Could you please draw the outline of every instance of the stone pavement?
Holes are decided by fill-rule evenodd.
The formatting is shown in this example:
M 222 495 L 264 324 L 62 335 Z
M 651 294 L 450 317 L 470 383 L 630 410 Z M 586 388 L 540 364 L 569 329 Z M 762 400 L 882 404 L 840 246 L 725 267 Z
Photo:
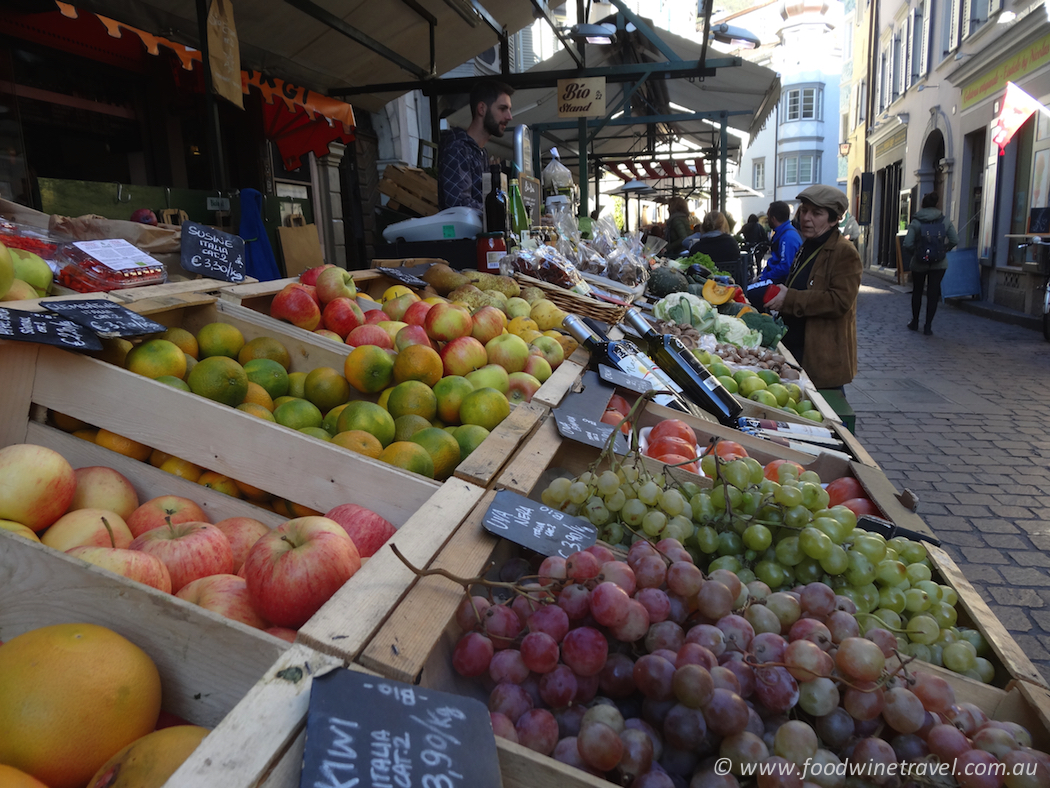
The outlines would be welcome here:
M 1038 331 L 997 322 L 943 303 L 936 314 L 931 338 L 905 329 L 910 317 L 910 295 L 871 275 L 865 276 L 858 302 L 859 375 L 846 389 L 846 397 L 857 415 L 857 437 L 898 489 L 909 487 L 920 497 L 919 512 L 967 577 L 1040 670 L 1050 679 L 1050 345 Z

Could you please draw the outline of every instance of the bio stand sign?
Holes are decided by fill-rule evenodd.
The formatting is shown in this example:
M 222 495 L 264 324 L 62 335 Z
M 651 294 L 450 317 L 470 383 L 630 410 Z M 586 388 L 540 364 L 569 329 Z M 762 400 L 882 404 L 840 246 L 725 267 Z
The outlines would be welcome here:
M 604 77 L 591 77 L 590 78 L 558 79 L 558 117 L 603 117 L 606 113 L 606 81 Z

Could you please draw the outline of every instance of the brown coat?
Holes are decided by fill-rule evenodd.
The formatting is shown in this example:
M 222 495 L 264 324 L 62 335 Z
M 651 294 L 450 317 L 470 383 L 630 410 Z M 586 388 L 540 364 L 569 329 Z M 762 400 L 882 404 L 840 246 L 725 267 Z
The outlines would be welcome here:
M 806 319 L 805 340 L 802 364 L 817 389 L 838 387 L 850 382 L 857 372 L 856 303 L 862 276 L 862 262 L 856 249 L 836 231 L 817 253 L 806 290 L 788 289 L 781 311 L 783 314 Z

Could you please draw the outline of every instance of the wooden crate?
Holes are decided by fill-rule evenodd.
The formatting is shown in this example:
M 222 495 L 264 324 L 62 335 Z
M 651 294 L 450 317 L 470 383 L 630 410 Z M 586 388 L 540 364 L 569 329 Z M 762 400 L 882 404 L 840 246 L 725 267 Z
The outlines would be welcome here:
M 424 216 L 429 216 L 438 212 L 437 180 L 422 170 L 412 167 L 390 164 L 385 167 L 378 187 L 380 192 L 390 198 L 390 207 L 396 210 L 400 205 Z
M 253 310 L 269 315 L 272 298 L 286 286 L 298 282 L 298 277 L 241 285 L 226 286 L 219 291 L 219 297 L 228 302 L 242 305 Z M 353 270 L 351 273 L 359 293 L 368 295 L 378 303 L 387 288 L 401 283 L 377 270 L 372 269 Z M 438 294 L 429 287 L 416 292 L 423 298 Z M 391 263 L 395 261 L 384 261 Z

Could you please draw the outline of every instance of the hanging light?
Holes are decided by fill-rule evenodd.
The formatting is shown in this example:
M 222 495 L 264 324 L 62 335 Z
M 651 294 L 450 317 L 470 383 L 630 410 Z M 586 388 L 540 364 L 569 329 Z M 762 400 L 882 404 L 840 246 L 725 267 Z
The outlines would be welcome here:
M 609 23 L 599 24 L 583 23 L 579 23 L 572 26 L 569 31 L 571 36 L 575 39 L 583 39 L 587 44 L 598 45 L 612 45 L 616 40 L 616 30 L 615 26 Z
M 758 48 L 761 44 L 760 38 L 744 28 L 722 23 L 711 27 L 710 38 L 724 44 L 751 49 Z

